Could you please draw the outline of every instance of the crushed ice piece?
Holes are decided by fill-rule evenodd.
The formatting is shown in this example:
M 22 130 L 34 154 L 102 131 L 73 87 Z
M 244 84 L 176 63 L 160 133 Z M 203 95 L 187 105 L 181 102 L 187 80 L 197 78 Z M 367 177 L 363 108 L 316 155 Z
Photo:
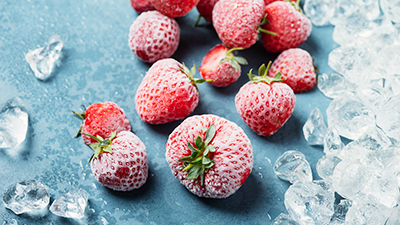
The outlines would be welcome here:
M 391 92 L 393 96 L 396 95 L 400 95 L 400 71 L 399 74 L 397 74 L 389 75 L 386 81 L 388 85 L 387 86 L 387 87 Z
M 331 218 L 334 213 L 334 203 L 335 201 L 334 192 L 328 190 L 324 190 L 321 186 L 312 182 L 297 182 L 289 187 L 284 196 L 284 204 L 287 210 L 292 217 L 300 224 L 308 225 L 311 224 L 328 224 Z
M 324 146 L 323 150 L 325 154 L 332 154 L 336 155 L 340 153 L 340 151 L 344 148 L 344 144 L 341 139 L 339 133 L 333 128 L 328 128 L 328 130 L 324 138 Z
M 400 223 L 400 206 L 396 206 L 398 207 L 395 207 L 392 211 L 385 224 L 386 225 L 399 225 Z
M 369 178 L 365 185 L 360 192 L 360 194 L 364 195 L 369 197 L 371 202 L 379 203 L 389 208 L 392 208 L 396 206 L 398 201 L 399 195 L 399 191 L 397 179 L 396 175 L 392 173 L 385 173 L 387 174 L 379 173 L 375 173 L 378 171 L 372 171 L 368 170 L 370 171 Z
M 287 151 L 280 156 L 276 161 L 274 165 L 273 169 L 277 177 L 281 179 L 289 181 L 290 183 L 294 183 L 300 181 L 312 181 L 312 174 L 310 165 L 303 153 L 297 151 L 291 150 L 292 151 Z
M 371 202 L 366 199 L 364 201 L 358 202 L 353 202 L 352 206 L 349 208 L 346 215 L 345 224 L 385 224 L 385 222 L 391 211 L 390 209 L 377 203 L 375 203 Z
M 388 101 L 391 96 L 392 93 L 389 92 L 389 90 L 384 88 L 383 85 L 375 84 L 378 83 L 384 83 L 379 81 L 382 79 L 380 79 L 375 82 L 371 82 L 370 85 L 364 85 L 358 88 L 355 93 L 358 98 L 367 106 L 368 106 L 376 113 L 382 106 L 384 104 Z
M 371 109 L 363 104 L 359 99 L 353 96 L 347 95 L 349 96 L 342 96 L 334 99 L 329 105 L 326 112 L 327 114 L 328 127 L 336 129 L 340 135 L 347 138 L 352 140 L 356 139 L 372 126 L 375 126 L 375 115 Z
M 334 213 L 331 219 L 330 224 L 335 225 L 344 224 L 345 222 L 346 215 L 349 209 L 352 205 L 352 201 L 347 199 L 341 199 L 339 203 L 334 205 Z
M 350 199 L 355 199 L 358 192 L 362 189 L 366 182 L 367 178 L 367 174 L 366 167 L 361 164 L 358 160 L 348 160 L 346 159 L 339 162 L 336 166 L 333 172 L 332 179 L 334 190 L 340 195 L 345 198 Z
M 338 24 L 334 27 L 332 37 L 334 41 L 340 45 L 346 45 L 350 43 L 358 42 L 360 38 L 367 38 L 372 35 L 375 27 L 375 24 L 369 20 L 366 19 L 362 14 L 354 13 L 347 18 L 346 23 L 342 23 Z
M 400 52 L 400 45 L 388 45 L 382 48 L 381 48 L 376 57 L 375 56 L 376 60 L 374 64 L 379 72 L 385 78 L 387 78 L 393 75 L 399 75 L 400 73 L 400 65 L 398 62 L 400 59 L 399 50 Z
M 379 4 L 378 0 L 354 0 L 350 1 L 346 0 L 337 0 L 336 3 L 334 16 L 331 18 L 330 23 L 334 25 L 337 25 L 341 23 L 345 23 L 348 22 L 347 18 L 352 15 L 352 14 L 357 13 L 364 15 L 367 19 L 372 20 L 376 19 L 379 15 L 380 13 Z
M 380 0 L 380 6 L 385 16 L 389 18 L 392 21 L 396 23 L 400 23 L 400 0 Z
M 335 168 L 338 163 L 342 160 L 334 155 L 325 155 L 319 159 L 317 165 L 316 164 L 316 169 L 318 174 L 328 185 L 332 185 L 332 176 Z
M 377 112 L 376 117 L 376 124 L 390 137 L 396 140 L 396 141 L 400 141 L 400 95 L 396 95 L 387 101 L 381 108 L 381 110 Z
M 43 47 L 38 48 L 34 50 L 30 50 L 25 56 L 25 59 L 29 64 L 36 77 L 41 80 L 45 80 L 50 77 L 53 71 L 55 65 L 59 66 L 60 61 L 62 54 L 63 42 L 59 35 L 54 35 L 49 38 L 49 42 Z
M 287 214 L 282 213 L 280 214 L 273 220 L 271 225 L 297 225 L 300 224 L 296 222 L 291 216 Z
M 47 186 L 40 182 L 32 180 L 27 180 L 12 185 L 6 189 L 3 195 L 3 200 L 5 207 L 11 210 L 16 214 L 28 213 L 40 210 L 44 208 L 49 204 L 50 198 L 49 189 Z
M 70 218 L 79 219 L 83 218 L 85 214 L 85 210 L 87 206 L 89 195 L 84 189 L 78 189 L 76 190 L 72 190 L 66 193 L 61 196 L 51 204 L 50 209 L 51 212 L 56 215 L 62 217 Z
M 9 100 L 0 108 L 0 148 L 8 149 L 9 148 L 13 148 L 19 145 L 26 139 L 26 135 L 28 128 L 28 114 L 23 102 L 21 98 L 17 97 Z
M 317 86 L 318 88 L 326 97 L 331 98 L 335 98 L 340 96 L 346 93 L 350 93 L 354 91 L 356 85 L 352 83 L 348 80 L 342 75 L 337 73 L 327 74 L 326 75 L 325 73 L 318 76 L 318 82 Z
M 330 19 L 332 18 L 335 12 L 335 0 L 306 0 L 303 7 L 305 13 L 314 25 L 319 26 L 323 26 L 329 24 Z
M 308 118 L 303 127 L 303 133 L 306 140 L 310 145 L 323 145 L 324 141 L 324 138 L 327 132 L 327 127 L 324 121 L 323 116 L 319 108 L 314 108 L 311 112 Z

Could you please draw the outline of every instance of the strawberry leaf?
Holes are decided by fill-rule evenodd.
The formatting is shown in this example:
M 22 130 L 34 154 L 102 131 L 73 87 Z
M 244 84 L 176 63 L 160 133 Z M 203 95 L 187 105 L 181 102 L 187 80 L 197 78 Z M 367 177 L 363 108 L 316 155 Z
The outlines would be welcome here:
M 214 138 L 216 130 L 215 131 L 215 127 L 213 123 L 207 130 L 207 131 L 205 135 L 205 142 L 204 140 L 205 145 L 208 145 L 210 141 Z

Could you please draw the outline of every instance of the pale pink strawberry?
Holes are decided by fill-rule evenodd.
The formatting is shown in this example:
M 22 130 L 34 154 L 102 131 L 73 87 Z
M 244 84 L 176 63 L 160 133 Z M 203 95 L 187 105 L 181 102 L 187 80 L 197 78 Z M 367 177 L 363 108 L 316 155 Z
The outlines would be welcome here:
M 313 59 L 308 52 L 302 49 L 298 48 L 294 48 L 283 51 L 276 59 L 271 66 L 268 72 L 268 76 L 273 77 L 280 72 L 282 75 L 283 82 L 287 84 L 292 88 L 295 93 L 299 93 L 308 91 L 315 86 L 317 81 L 317 77 L 313 63 Z
M 148 175 L 148 159 L 145 145 L 143 143 L 136 135 L 129 131 L 123 131 L 117 134 L 115 132 L 110 138 L 105 140 L 100 137 L 94 137 L 98 142 L 90 144 L 90 146 L 95 152 L 90 160 L 92 173 L 97 181 L 109 188 L 118 191 L 128 191 L 139 188 L 146 182 Z
M 159 12 L 154 10 L 155 11 L 150 11 L 144 12 L 137 17 L 130 27 L 129 40 L 129 45 L 131 49 L 139 58 L 145 62 L 153 63 L 158 60 L 171 57 L 178 47 L 180 36 L 180 29 L 178 24 L 175 20 L 164 15 Z
M 199 1 L 200 0 L 150 0 L 151 4 L 160 12 L 165 15 L 172 18 L 179 17 L 183 16 L 187 14 L 196 6 Z
M 258 31 L 259 25 L 263 18 L 265 5 L 263 0 L 220 0 L 215 4 L 213 12 L 213 25 L 220 39 L 227 48 L 239 48 L 246 49 L 253 45 L 258 38 Z
M 240 116 L 251 129 L 258 134 L 264 136 L 269 136 L 274 134 L 278 129 L 282 127 L 291 116 L 295 106 L 296 99 L 293 91 L 287 84 L 283 83 L 279 73 L 273 78 L 267 76 L 267 72 L 269 65 L 266 70 L 264 64 L 260 67 L 259 72 L 260 76 L 253 75 L 251 70 L 249 74 L 250 81 L 241 87 L 235 98 L 235 102 L 236 108 Z
M 204 82 L 204 80 L 193 79 L 193 74 L 196 72 L 194 66 L 189 72 L 189 69 L 174 59 L 169 58 L 160 60 L 153 64 L 149 69 L 138 88 L 135 98 L 136 108 L 137 112 L 142 120 L 147 123 L 154 124 L 162 124 L 185 118 L 193 111 L 198 104 L 199 100 L 199 93 L 195 82 Z
M 199 68 L 199 71 L 202 77 L 208 81 L 211 84 L 217 87 L 225 87 L 235 82 L 240 77 L 241 73 L 241 68 L 240 64 L 247 64 L 247 62 L 244 58 L 240 57 L 234 55 L 234 51 L 240 49 L 227 49 L 223 44 L 219 44 L 215 46 L 203 57 L 202 64 Z
M 306 41 L 310 34 L 312 29 L 312 25 L 310 19 L 305 16 L 298 5 L 298 3 L 292 3 L 285 1 L 277 1 L 267 5 L 265 8 L 266 20 L 269 21 L 261 26 L 262 29 L 267 30 L 276 34 L 277 35 L 270 35 L 272 34 L 261 32 L 261 40 L 263 45 L 267 51 L 274 53 L 281 52 L 287 49 L 291 48 L 295 48 L 301 45 L 305 41 Z
M 152 5 L 150 1 L 151 0 L 130 0 L 131 5 L 134 10 L 139 13 L 141 13 L 147 11 L 155 10 L 155 9 Z
M 167 143 L 165 156 L 173 175 L 190 191 L 194 194 L 200 197 L 213 198 L 225 198 L 235 193 L 245 181 L 251 172 L 253 165 L 253 154 L 251 142 L 242 129 L 236 124 L 223 118 L 213 115 L 203 115 L 199 116 L 193 116 L 186 119 L 170 134 Z
M 86 109 L 84 106 L 84 112 L 80 113 L 72 111 L 83 120 L 78 133 L 78 137 L 82 133 L 86 133 L 95 136 L 99 136 L 104 139 L 109 138 L 112 132 L 130 131 L 131 127 L 130 123 L 122 109 L 115 103 L 111 102 L 106 102 L 102 103 L 98 103 L 92 104 Z M 96 140 L 86 135 L 81 135 L 85 143 L 89 144 L 97 141 Z
M 196 7 L 200 15 L 206 19 L 207 21 L 212 22 L 212 12 L 215 5 L 219 0 L 200 0 L 197 5 Z

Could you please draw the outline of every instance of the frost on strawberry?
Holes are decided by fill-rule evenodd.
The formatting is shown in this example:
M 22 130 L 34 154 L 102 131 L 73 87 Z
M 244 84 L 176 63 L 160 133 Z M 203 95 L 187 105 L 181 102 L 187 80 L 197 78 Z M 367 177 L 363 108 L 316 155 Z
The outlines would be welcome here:
M 155 10 L 155 9 L 152 5 L 150 1 L 151 0 L 130 0 L 131 5 L 134 10 L 139 13 L 141 13 L 147 11 Z
M 293 112 L 296 100 L 293 90 L 286 84 L 282 82 L 281 74 L 279 73 L 274 77 L 268 77 L 267 75 L 269 67 L 271 63 L 270 62 L 266 69 L 264 63 L 259 69 L 259 75 L 253 75 L 251 69 L 248 75 L 249 75 L 250 81 L 241 87 L 235 98 L 235 104 L 237 111 L 246 124 L 256 133 L 263 136 L 269 136 L 274 134 L 278 129 L 282 127 L 291 116 Z
M 252 147 L 249 139 L 240 127 L 236 124 L 223 118 L 213 115 L 201 115 L 189 117 L 182 122 L 170 135 L 167 143 L 165 156 L 173 174 L 188 190 L 199 197 L 214 198 L 225 198 L 235 193 L 245 181 L 251 172 L 253 165 L 253 156 Z
M 172 18 L 179 17 L 183 16 L 187 14 L 198 4 L 199 0 L 150 0 L 151 4 L 160 12 L 165 15 Z

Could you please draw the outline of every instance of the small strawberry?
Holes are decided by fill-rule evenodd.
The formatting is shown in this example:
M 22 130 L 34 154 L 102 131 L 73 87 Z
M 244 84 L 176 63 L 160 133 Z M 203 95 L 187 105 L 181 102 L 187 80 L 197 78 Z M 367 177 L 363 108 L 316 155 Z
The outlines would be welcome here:
M 250 141 L 242 129 L 236 124 L 223 118 L 213 115 L 203 115 L 199 116 L 193 116 L 186 119 L 171 133 L 167 142 L 165 156 L 173 174 L 186 188 L 194 194 L 200 197 L 213 198 L 225 198 L 231 195 L 237 191 L 245 181 L 251 172 L 253 165 L 253 155 L 252 146 Z
M 157 11 L 147 11 L 139 15 L 132 24 L 130 28 L 129 39 L 129 45 L 131 49 L 139 58 L 145 62 L 152 63 L 160 59 L 168 58 L 173 55 L 179 45 L 180 33 L 180 29 L 178 24 L 175 20 L 164 15 Z
M 294 109 L 296 99 L 293 90 L 286 84 L 282 82 L 281 75 L 279 72 L 274 78 L 267 76 L 267 72 L 271 62 L 266 69 L 264 63 L 259 70 L 259 76 L 253 75 L 251 69 L 248 75 L 249 75 L 250 81 L 241 87 L 235 98 L 235 102 L 236 108 L 240 116 L 249 127 L 259 135 L 269 136 L 275 133 L 279 128 L 283 126 L 290 117 Z
M 283 51 L 276 59 L 271 66 L 268 72 L 268 76 L 274 77 L 279 71 L 282 75 L 283 82 L 287 84 L 292 88 L 295 93 L 299 93 L 308 91 L 315 86 L 317 81 L 317 77 L 313 63 L 313 59 L 308 52 L 302 49 L 298 48 L 294 48 Z
M 235 48 L 231 49 L 227 49 L 223 44 L 218 44 L 211 49 L 204 57 L 202 61 L 202 65 L 199 67 L 199 71 L 202 77 L 207 80 L 210 80 L 209 83 L 215 86 L 220 87 L 225 87 L 233 83 L 240 77 L 241 73 L 241 68 L 240 64 L 247 65 L 247 62 L 244 58 L 235 56 L 233 53 L 236 50 L 240 50 Z
M 172 18 L 179 17 L 183 16 L 187 14 L 196 6 L 199 1 L 200 0 L 150 0 L 151 4 L 160 12 L 165 15 Z
M 216 3 L 212 14 L 213 25 L 220 39 L 227 48 L 239 48 L 246 49 L 253 45 L 258 38 L 259 25 L 264 17 L 264 11 L 265 5 L 263 0 L 221 0 Z
M 99 181 L 102 185 L 114 190 L 121 191 L 128 191 L 139 188 L 146 182 L 148 175 L 148 159 L 145 145 L 142 142 L 136 135 L 129 131 L 123 131 L 117 134 L 113 132 L 110 138 L 104 140 L 102 137 L 85 134 L 98 141 L 89 145 L 95 152 L 90 159 L 92 173 L 97 181 Z
M 212 22 L 212 12 L 215 5 L 219 0 L 200 0 L 197 5 L 196 7 L 200 15 L 206 19 L 207 21 Z
M 77 136 L 78 136 L 82 133 L 86 133 L 95 136 L 99 136 L 104 139 L 108 139 L 113 131 L 119 132 L 124 131 L 130 131 L 131 127 L 130 123 L 122 109 L 115 103 L 111 102 L 106 102 L 104 103 L 98 103 L 92 104 L 86 109 L 83 105 L 84 109 L 84 113 L 78 113 L 73 111 L 73 113 L 80 117 L 83 121 L 81 124 L 80 129 Z M 86 135 L 82 135 L 83 139 L 85 143 L 89 145 L 91 143 L 96 142 L 96 140 Z
M 192 78 L 195 71 L 194 66 L 189 72 L 189 69 L 174 59 L 170 58 L 164 59 L 158 61 L 151 66 L 139 86 L 135 97 L 136 109 L 140 117 L 144 122 L 152 124 L 161 124 L 185 118 L 195 109 L 199 101 L 199 94 L 196 83 L 204 82 L 205 80 Z
M 131 5 L 134 10 L 139 13 L 141 13 L 147 11 L 155 10 L 155 8 L 151 5 L 150 0 L 130 0 Z
M 301 45 L 305 41 L 306 41 L 311 32 L 312 28 L 311 22 L 309 18 L 303 14 L 299 6 L 299 0 L 295 3 L 284 1 L 277 1 L 267 5 L 265 8 L 266 20 L 269 21 L 261 26 L 262 29 L 267 30 L 276 34 L 277 35 L 272 35 L 268 33 L 261 33 L 261 40 L 264 47 L 267 51 L 274 53 L 281 52 L 287 49 L 291 48 L 295 48 Z

